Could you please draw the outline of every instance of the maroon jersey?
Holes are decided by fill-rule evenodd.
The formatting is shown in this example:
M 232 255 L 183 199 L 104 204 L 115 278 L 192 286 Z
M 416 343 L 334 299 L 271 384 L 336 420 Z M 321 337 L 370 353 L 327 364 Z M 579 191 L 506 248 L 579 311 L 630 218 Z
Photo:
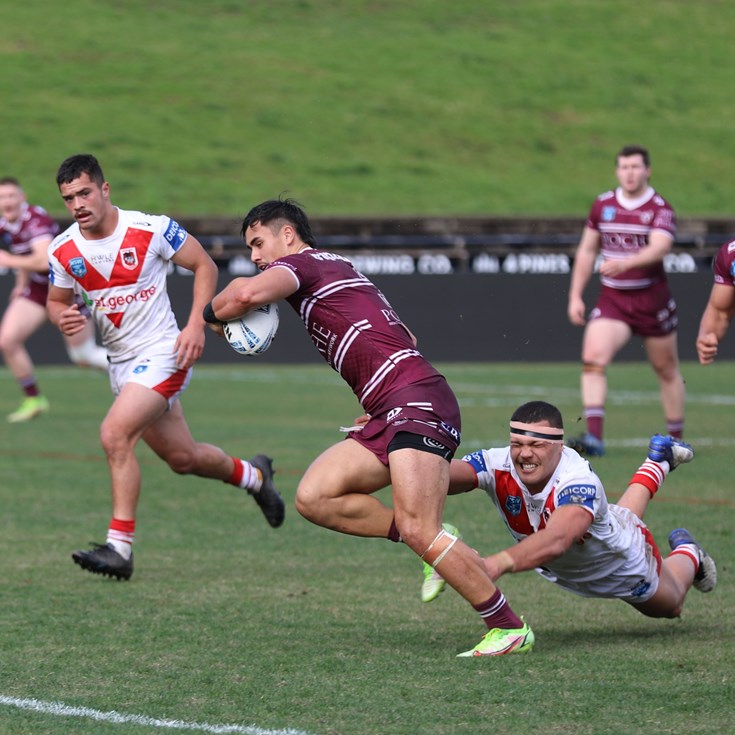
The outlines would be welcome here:
M 716 255 L 713 262 L 714 282 L 721 285 L 735 286 L 735 239 L 721 246 Z
M 422 381 L 435 378 L 440 375 L 415 347 L 405 327 L 387 300 L 374 284 L 354 269 L 350 261 L 339 255 L 315 249 L 309 249 L 278 259 L 267 267 L 285 267 L 294 275 L 299 289 L 287 300 L 301 318 L 313 343 L 327 362 L 350 386 L 366 412 L 375 415 L 392 406 L 390 401 L 397 393 Z
M 24 203 L 22 209 L 20 218 L 16 222 L 11 222 L 4 218 L 0 218 L 0 233 L 3 243 L 7 245 L 12 253 L 18 255 L 29 255 L 32 251 L 33 240 L 44 237 L 52 239 L 59 233 L 60 227 L 46 212 L 41 206 L 34 206 Z M 30 281 L 41 284 L 48 284 L 48 278 L 47 273 L 29 272 Z
M 676 231 L 676 219 L 674 209 L 651 187 L 637 200 L 629 200 L 623 197 L 620 188 L 600 195 L 594 202 L 586 223 L 587 227 L 600 232 L 602 257 L 606 259 L 621 259 L 633 255 L 647 246 L 650 233 L 655 230 L 664 231 L 674 239 Z M 631 269 L 615 277 L 601 277 L 602 285 L 618 289 L 636 289 L 645 288 L 655 283 L 667 280 L 662 262 L 648 267 Z

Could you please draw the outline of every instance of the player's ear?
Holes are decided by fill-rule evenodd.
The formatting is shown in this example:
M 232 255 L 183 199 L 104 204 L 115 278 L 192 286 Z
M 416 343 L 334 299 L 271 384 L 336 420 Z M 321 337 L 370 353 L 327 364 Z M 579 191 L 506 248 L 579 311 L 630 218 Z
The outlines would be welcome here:
M 283 225 L 281 232 L 285 243 L 288 246 L 292 245 L 296 237 L 296 233 L 294 227 L 288 223 Z

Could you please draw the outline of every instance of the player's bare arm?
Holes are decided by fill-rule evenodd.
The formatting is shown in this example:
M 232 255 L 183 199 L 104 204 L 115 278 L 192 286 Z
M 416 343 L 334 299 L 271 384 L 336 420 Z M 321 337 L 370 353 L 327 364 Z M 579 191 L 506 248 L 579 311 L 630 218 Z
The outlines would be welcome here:
M 177 364 L 183 369 L 191 367 L 202 354 L 205 342 L 205 323 L 202 317 L 203 308 L 210 300 L 216 289 L 218 273 L 217 266 L 196 238 L 189 235 L 172 259 L 175 264 L 194 272 L 192 304 L 187 323 L 179 335 L 174 348 L 177 355 Z
M 30 272 L 47 273 L 49 268 L 48 259 L 48 248 L 52 241 L 52 237 L 37 237 L 31 244 L 31 252 L 25 255 L 16 255 L 0 249 L 0 266 L 20 271 L 25 273 Z
M 73 336 L 84 329 L 88 318 L 79 312 L 79 308 L 74 302 L 74 294 L 73 289 L 60 288 L 50 284 L 47 300 L 47 313 L 50 321 L 66 336 Z
M 552 512 L 546 527 L 525 538 L 519 543 L 484 559 L 486 568 L 494 581 L 506 573 L 528 571 L 543 565 L 565 553 L 571 546 L 582 538 L 592 524 L 593 516 L 589 511 L 578 506 L 564 506 Z
M 468 492 L 478 487 L 478 479 L 474 468 L 467 462 L 463 460 L 453 459 L 450 464 L 450 482 L 448 494 L 453 495 Z
M 575 255 L 574 263 L 570 282 L 568 308 L 568 317 L 571 323 L 576 326 L 582 326 L 586 323 L 585 315 L 586 309 L 583 298 L 584 291 L 592 275 L 595 263 L 600 247 L 600 237 L 597 231 L 589 227 L 585 227 Z
M 696 344 L 699 361 L 702 365 L 711 364 L 717 356 L 719 342 L 726 334 L 735 312 L 735 287 L 722 284 L 714 284 L 707 304 L 701 319 Z
M 230 282 L 212 301 L 212 308 L 217 318 L 221 321 L 228 321 L 240 316 L 264 304 L 273 303 L 286 298 L 297 291 L 298 284 L 294 275 L 286 267 L 275 267 L 267 270 L 255 276 L 237 278 Z

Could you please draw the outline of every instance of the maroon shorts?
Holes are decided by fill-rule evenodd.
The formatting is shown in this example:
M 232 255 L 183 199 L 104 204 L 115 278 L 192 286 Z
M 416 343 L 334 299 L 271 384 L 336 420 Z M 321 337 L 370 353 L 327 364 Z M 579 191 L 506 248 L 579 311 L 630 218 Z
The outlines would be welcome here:
M 391 408 L 371 417 L 361 431 L 353 431 L 348 436 L 367 448 L 385 465 L 388 466 L 388 446 L 397 433 L 404 432 L 424 436 L 439 442 L 449 449 L 452 456 L 458 447 L 461 439 L 461 420 L 459 407 L 455 395 L 443 377 L 438 377 L 418 383 L 402 390 L 391 397 L 393 404 Z
M 42 306 L 45 310 L 48 292 L 48 283 L 41 283 L 31 280 L 21 293 L 20 296 Z M 79 307 L 79 312 L 90 319 L 91 313 L 85 303 L 81 296 L 75 294 L 74 301 Z
M 676 330 L 678 324 L 677 307 L 666 281 L 661 281 L 651 286 L 643 289 L 622 290 L 602 286 L 596 305 L 589 315 L 589 320 L 604 318 L 625 322 L 636 335 L 643 337 L 661 337 L 669 335 Z
M 30 281 L 19 295 L 41 306 L 45 309 L 48 291 L 48 283 L 41 283 L 34 281 Z

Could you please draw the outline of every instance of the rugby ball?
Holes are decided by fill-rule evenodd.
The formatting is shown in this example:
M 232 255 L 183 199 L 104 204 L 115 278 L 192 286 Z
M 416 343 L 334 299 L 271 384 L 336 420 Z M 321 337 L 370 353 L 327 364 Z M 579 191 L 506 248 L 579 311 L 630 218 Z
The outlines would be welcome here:
M 263 353 L 270 347 L 271 343 L 277 332 L 279 324 L 279 309 L 277 304 L 273 303 L 260 306 L 240 317 L 223 323 L 224 334 L 231 347 L 237 352 L 244 355 L 258 355 Z

